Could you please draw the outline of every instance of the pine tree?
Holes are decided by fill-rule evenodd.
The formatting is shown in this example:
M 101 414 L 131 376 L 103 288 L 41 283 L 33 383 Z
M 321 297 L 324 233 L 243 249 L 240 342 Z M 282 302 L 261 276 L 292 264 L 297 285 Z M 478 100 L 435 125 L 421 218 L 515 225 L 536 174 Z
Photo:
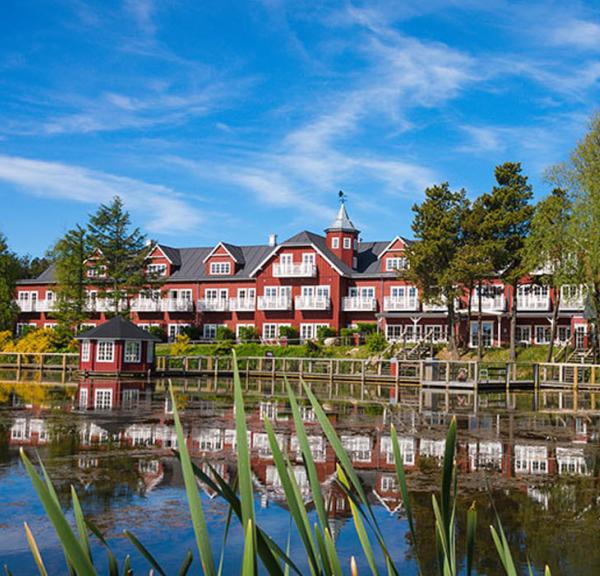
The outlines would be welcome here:
M 463 220 L 468 207 L 465 191 L 452 192 L 447 182 L 430 187 L 425 190 L 425 200 L 419 205 L 413 205 L 414 217 L 412 227 L 416 240 L 408 249 L 409 266 L 408 277 L 417 285 L 424 301 L 445 301 L 448 311 L 447 319 L 448 347 L 452 355 L 457 355 L 456 335 L 456 314 L 454 300 L 460 294 L 455 275 L 454 261 L 459 253 L 463 244 Z
M 510 349 L 510 360 L 515 361 L 516 355 L 517 291 L 520 279 L 529 272 L 524 264 L 524 244 L 529 232 L 531 218 L 534 210 L 530 202 L 533 196 L 532 188 L 522 170 L 520 163 L 507 162 L 495 168 L 496 185 L 490 194 L 483 194 L 482 199 L 485 206 L 486 217 L 482 224 L 483 235 L 493 243 L 492 256 L 495 268 L 504 282 L 511 286 Z
M 0 331 L 8 330 L 12 331 L 14 327 L 19 310 L 15 302 L 16 282 L 19 277 L 20 267 L 19 261 L 17 257 L 9 248 L 5 236 L 0 233 Z
M 146 238 L 138 228 L 131 230 L 130 217 L 120 197 L 116 196 L 109 205 L 102 204 L 95 214 L 91 216 L 88 229 L 92 248 L 96 254 L 95 266 L 100 273 L 95 279 L 101 293 L 111 300 L 113 313 L 128 313 L 130 299 L 147 285 L 146 270 L 146 257 L 147 253 Z
M 55 270 L 55 278 L 57 282 L 56 293 L 57 298 L 55 315 L 60 325 L 72 331 L 76 331 L 84 320 L 88 318 L 88 313 L 86 309 L 87 300 L 88 270 L 87 260 L 91 253 L 89 238 L 86 229 L 78 225 L 74 229 L 70 230 L 56 244 L 52 252 Z
M 576 274 L 575 248 L 572 235 L 572 203 L 566 192 L 559 188 L 555 188 L 548 196 L 539 201 L 535 208 L 535 212 L 531 222 L 531 230 L 525 244 L 524 258 L 526 266 L 532 271 L 538 271 L 538 281 L 553 290 L 555 296 L 552 318 L 550 344 L 547 357 L 548 363 L 552 359 L 554 343 L 556 339 L 561 286 L 571 282 Z

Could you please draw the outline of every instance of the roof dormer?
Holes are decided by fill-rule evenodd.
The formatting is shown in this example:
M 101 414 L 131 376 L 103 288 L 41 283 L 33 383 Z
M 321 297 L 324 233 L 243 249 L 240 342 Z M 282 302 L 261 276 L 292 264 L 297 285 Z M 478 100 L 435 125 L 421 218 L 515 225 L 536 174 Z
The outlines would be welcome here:
M 404 270 L 408 268 L 408 261 L 406 253 L 407 241 L 397 235 L 384 249 L 379 255 L 378 258 L 381 262 L 381 272 L 396 272 Z
M 205 274 L 208 276 L 230 276 L 235 274 L 244 263 L 244 259 L 242 251 L 239 247 L 231 244 L 220 242 L 209 253 L 205 258 L 203 262 L 205 266 Z

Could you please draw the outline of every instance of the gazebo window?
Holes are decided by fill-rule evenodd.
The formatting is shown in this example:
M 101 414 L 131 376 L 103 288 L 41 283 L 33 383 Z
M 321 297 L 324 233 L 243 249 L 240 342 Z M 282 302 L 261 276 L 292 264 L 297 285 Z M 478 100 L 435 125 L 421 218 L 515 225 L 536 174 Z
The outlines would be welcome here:
M 141 341 L 130 340 L 132 341 L 126 341 L 125 344 L 124 361 L 128 363 L 139 363 L 141 359 Z
M 81 360 L 84 362 L 88 362 L 90 358 L 90 341 L 88 340 L 84 340 L 82 341 L 81 354 Z
M 114 341 L 110 340 L 99 340 L 97 343 L 97 347 L 96 362 L 114 362 Z

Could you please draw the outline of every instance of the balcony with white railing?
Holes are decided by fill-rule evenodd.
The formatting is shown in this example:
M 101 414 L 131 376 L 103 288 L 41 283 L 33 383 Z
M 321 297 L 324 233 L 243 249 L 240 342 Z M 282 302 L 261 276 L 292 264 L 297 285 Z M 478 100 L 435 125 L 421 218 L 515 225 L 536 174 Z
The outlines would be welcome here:
M 583 286 L 563 285 L 561 289 L 559 307 L 560 310 L 583 310 L 585 307 L 585 301 L 587 294 L 587 288 Z
M 254 311 L 256 307 L 256 302 L 255 298 L 229 298 L 229 310 L 239 312 Z
M 311 263 L 292 264 L 284 263 L 276 263 L 273 267 L 273 276 L 281 278 L 302 277 L 315 277 L 317 270 L 316 265 Z
M 55 310 L 56 306 L 56 301 L 53 299 L 47 300 L 17 300 L 17 304 L 22 312 L 47 312 Z
M 198 309 L 203 312 L 223 312 L 229 310 L 229 299 L 225 298 L 206 298 L 198 300 Z
M 523 294 L 517 294 L 517 311 L 548 311 L 550 308 L 550 299 L 549 295 Z
M 157 299 L 145 298 L 138 298 L 131 301 L 131 310 L 137 312 L 158 312 L 162 311 L 162 305 L 161 300 Z
M 258 310 L 292 310 L 292 300 L 290 296 L 260 296 L 258 299 Z
M 447 312 L 448 308 L 447 306 L 447 302 L 445 297 L 440 297 L 434 301 L 424 302 L 422 304 L 422 312 Z M 455 300 L 455 309 L 457 303 Z
M 386 296 L 384 299 L 384 311 L 414 311 L 418 310 L 419 304 L 419 300 L 417 296 Z
M 91 298 L 86 300 L 85 309 L 92 312 L 111 312 L 115 311 L 115 305 L 114 301 L 110 298 Z M 118 302 L 118 310 L 127 310 L 127 302 L 124 298 Z
M 497 295 L 483 296 L 481 298 L 481 309 L 485 312 L 503 312 L 506 308 L 506 302 L 504 294 Z M 471 312 L 478 312 L 479 308 L 479 296 L 474 293 L 471 303 Z
M 312 295 L 310 296 L 297 296 L 295 299 L 295 308 L 298 310 L 328 310 L 330 306 L 331 301 L 329 296 Z
M 344 311 L 375 311 L 377 307 L 377 302 L 376 298 L 372 297 L 352 296 L 348 296 L 343 298 L 342 306 Z

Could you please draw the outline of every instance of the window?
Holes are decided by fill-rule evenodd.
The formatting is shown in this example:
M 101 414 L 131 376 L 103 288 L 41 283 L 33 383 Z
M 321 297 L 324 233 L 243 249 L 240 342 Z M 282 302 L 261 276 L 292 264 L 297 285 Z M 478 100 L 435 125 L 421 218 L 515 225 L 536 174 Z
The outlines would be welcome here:
M 551 330 L 550 326 L 541 326 L 539 325 L 535 327 L 535 340 L 536 344 L 549 344 L 551 335 Z
M 88 401 L 88 391 L 86 388 L 82 388 L 79 392 L 79 409 L 87 409 Z
M 279 331 L 282 326 L 292 326 L 288 323 L 282 323 L 278 324 L 274 323 L 267 323 L 263 325 L 263 340 L 271 340 L 275 339 L 279 337 Z
M 228 289 L 205 289 L 205 296 L 206 300 L 211 300 L 216 301 L 227 300 L 228 296 Z
M 125 341 L 124 361 L 128 363 L 139 363 L 141 360 L 141 341 Z
M 531 326 L 523 325 L 517 325 L 516 330 L 516 339 L 518 343 L 523 344 L 531 344 Z
M 218 324 L 205 324 L 203 327 L 203 338 L 211 340 L 215 340 L 217 336 L 217 330 L 220 325 Z
M 95 401 L 94 405 L 95 409 L 100 410 L 110 410 L 112 406 L 112 389 L 96 389 L 95 394 Z
M 347 237 L 346 237 L 344 238 L 343 239 L 343 248 L 346 249 L 350 249 L 352 244 L 351 243 L 351 238 Z
M 349 287 L 349 297 L 358 297 L 364 299 L 375 298 L 375 287 Z
M 315 254 L 313 253 L 303 253 L 302 256 L 302 261 L 304 265 L 314 265 L 315 263 Z
M 293 265 L 293 255 L 291 254 L 281 254 L 280 257 L 280 264 L 285 267 L 285 266 L 289 266 Z
M 88 362 L 90 358 L 90 341 L 88 340 L 84 340 L 82 341 L 81 354 L 81 358 L 82 362 Z
M 407 263 L 407 259 L 404 257 L 390 257 L 386 259 L 386 271 L 391 272 L 393 271 L 406 269 L 408 267 Z
M 98 340 L 96 347 L 96 362 L 113 362 L 114 358 L 114 341 L 110 340 Z
M 332 249 L 338 249 L 339 247 L 339 238 L 337 237 L 333 237 L 332 240 Z
M 562 344 L 566 344 L 569 342 L 571 335 L 571 331 L 570 326 L 560 326 L 558 327 L 557 338 L 559 343 Z
M 489 321 L 483 321 L 482 324 L 482 332 L 481 336 L 482 340 L 482 345 L 485 347 L 491 347 L 493 344 L 493 322 Z M 470 333 L 470 347 L 478 347 L 478 322 L 474 321 L 475 322 L 471 322 Z
M 163 263 L 164 264 L 149 264 L 147 268 L 148 274 L 159 276 L 163 276 L 166 275 L 167 271 L 167 265 Z
M 210 275 L 230 275 L 231 266 L 230 262 L 213 262 L 210 266 Z
M 245 328 L 253 328 L 255 327 L 254 324 L 242 323 L 236 325 L 236 338 L 239 338 L 240 336 L 240 329 Z
M 169 324 L 168 329 L 168 337 L 170 341 L 173 341 L 183 330 L 185 328 L 190 326 L 191 325 L 187 323 L 183 323 L 181 324 Z

